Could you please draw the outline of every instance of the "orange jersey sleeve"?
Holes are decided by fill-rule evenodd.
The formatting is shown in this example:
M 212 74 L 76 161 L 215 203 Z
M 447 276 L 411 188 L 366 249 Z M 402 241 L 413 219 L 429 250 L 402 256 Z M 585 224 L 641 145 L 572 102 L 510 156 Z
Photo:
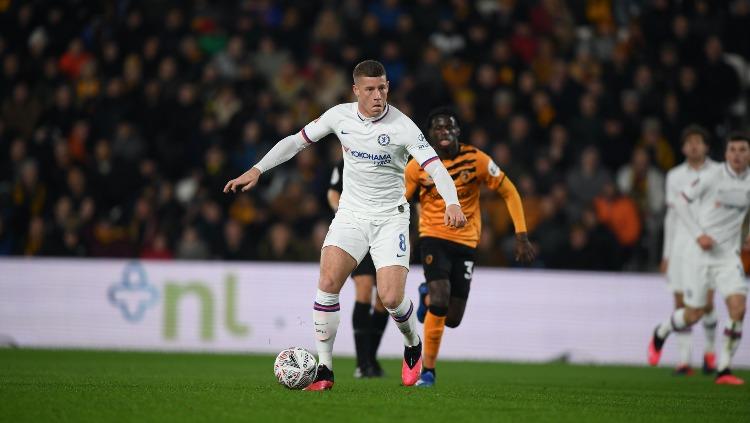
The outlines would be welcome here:
M 506 177 L 505 173 L 501 170 L 487 154 L 477 150 L 477 176 L 492 190 L 497 192 Z
M 494 162 L 488 155 L 482 152 L 478 152 L 478 161 L 481 165 L 483 179 L 488 187 L 499 194 L 505 202 L 514 225 L 516 233 L 526 232 L 527 230 L 522 201 L 516 187 L 506 175 Z

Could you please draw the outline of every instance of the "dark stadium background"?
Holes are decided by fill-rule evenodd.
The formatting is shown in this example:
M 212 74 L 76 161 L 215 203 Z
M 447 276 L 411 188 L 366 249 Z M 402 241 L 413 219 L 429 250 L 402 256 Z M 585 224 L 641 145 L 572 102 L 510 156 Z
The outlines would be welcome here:
M 679 133 L 689 122 L 704 125 L 713 135 L 714 154 L 728 130 L 746 128 L 750 53 L 750 4 L 746 1 L 589 0 L 497 1 L 188 1 L 0 1 L 0 255 L 120 257 L 188 259 L 315 261 L 332 213 L 324 202 L 331 165 L 340 157 L 340 145 L 332 138 L 304 151 L 287 164 L 261 177 L 261 187 L 250 194 L 223 195 L 224 183 L 256 162 L 277 140 L 295 131 L 337 102 L 351 101 L 351 69 L 362 58 L 376 58 L 385 64 L 391 85 L 390 101 L 420 124 L 432 106 L 451 105 L 461 113 L 463 140 L 488 152 L 516 183 L 523 195 L 530 233 L 540 252 L 536 267 L 605 270 L 655 270 L 660 260 L 665 171 L 681 161 Z M 484 199 L 480 266 L 512 266 L 512 225 L 502 200 L 489 194 Z

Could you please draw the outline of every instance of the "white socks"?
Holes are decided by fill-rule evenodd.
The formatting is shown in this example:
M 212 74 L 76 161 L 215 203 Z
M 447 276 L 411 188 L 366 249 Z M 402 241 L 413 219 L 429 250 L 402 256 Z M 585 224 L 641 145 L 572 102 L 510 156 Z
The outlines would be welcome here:
M 704 315 L 702 321 L 704 330 L 705 338 L 705 344 L 704 353 L 712 353 L 715 351 L 715 347 L 716 329 L 718 321 L 715 309 L 709 313 Z
M 741 339 L 742 329 L 742 321 L 730 321 L 727 322 L 723 335 L 723 344 L 721 354 L 717 368 L 719 372 L 723 371 L 729 367 L 733 356 L 737 350 Z
M 413 304 L 409 298 L 404 297 L 400 305 L 394 309 L 386 308 L 395 322 L 397 326 L 404 336 L 404 342 L 405 346 L 414 346 L 420 343 L 418 332 L 417 334 L 416 316 L 413 314 L 414 309 Z
M 332 357 L 333 346 L 340 320 L 340 315 L 339 294 L 335 294 L 327 293 L 318 289 L 314 305 L 313 317 L 316 340 L 316 346 L 318 354 L 318 363 L 325 365 L 328 369 L 333 370 Z

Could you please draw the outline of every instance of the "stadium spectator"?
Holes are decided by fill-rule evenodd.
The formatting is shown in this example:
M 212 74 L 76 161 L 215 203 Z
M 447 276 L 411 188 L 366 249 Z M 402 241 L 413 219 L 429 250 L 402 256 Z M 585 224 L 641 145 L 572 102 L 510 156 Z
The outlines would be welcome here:
M 596 214 L 597 220 L 603 224 L 613 232 L 617 240 L 622 253 L 619 267 L 628 263 L 634 252 L 641 235 L 643 224 L 636 203 L 629 197 L 621 193 L 617 188 L 613 182 L 607 182 L 603 187 L 600 195 L 594 199 L 593 204 Z
M 581 154 L 579 166 L 570 170 L 567 175 L 566 179 L 569 190 L 569 196 L 573 206 L 576 208 L 575 213 L 576 218 L 580 217 L 580 212 L 600 193 L 605 185 L 611 181 L 611 176 L 609 171 L 601 167 L 599 163 L 599 152 L 593 145 L 585 148 Z
M 620 169 L 617 176 L 617 183 L 619 190 L 634 200 L 637 205 L 645 229 L 639 253 L 639 259 L 653 261 L 657 260 L 656 253 L 658 249 L 660 236 L 662 229 L 665 199 L 665 180 L 664 175 L 661 171 L 651 164 L 651 160 L 647 150 L 642 147 L 637 147 L 633 150 L 631 162 Z
M 626 194 L 632 198 L 638 206 L 640 214 L 649 218 L 652 216 L 659 216 L 663 211 L 665 194 L 664 191 L 664 175 L 655 167 L 651 163 L 650 157 L 646 149 L 642 147 L 636 147 L 632 153 L 631 162 L 620 169 L 617 175 L 617 185 L 621 193 Z
M 167 237 L 165 233 L 160 232 L 156 234 L 150 244 L 145 247 L 141 252 L 140 258 L 148 259 L 169 260 L 174 259 L 174 254 L 169 247 Z

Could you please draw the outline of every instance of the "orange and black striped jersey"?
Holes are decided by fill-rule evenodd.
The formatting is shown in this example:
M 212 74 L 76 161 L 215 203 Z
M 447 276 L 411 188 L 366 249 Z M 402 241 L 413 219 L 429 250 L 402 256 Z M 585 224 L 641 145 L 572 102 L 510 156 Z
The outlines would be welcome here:
M 451 241 L 475 248 L 478 244 L 481 231 L 481 214 L 479 201 L 481 184 L 485 184 L 492 190 L 499 191 L 501 186 L 506 179 L 505 175 L 487 154 L 469 145 L 459 144 L 459 153 L 452 159 L 442 161 L 455 183 L 461 208 L 467 219 L 467 224 L 462 228 L 448 228 L 444 223 L 445 202 L 439 194 L 430 176 L 413 160 L 407 164 L 405 172 L 406 198 L 411 199 L 419 188 L 419 199 L 421 207 L 419 229 L 420 237 L 434 237 Z

